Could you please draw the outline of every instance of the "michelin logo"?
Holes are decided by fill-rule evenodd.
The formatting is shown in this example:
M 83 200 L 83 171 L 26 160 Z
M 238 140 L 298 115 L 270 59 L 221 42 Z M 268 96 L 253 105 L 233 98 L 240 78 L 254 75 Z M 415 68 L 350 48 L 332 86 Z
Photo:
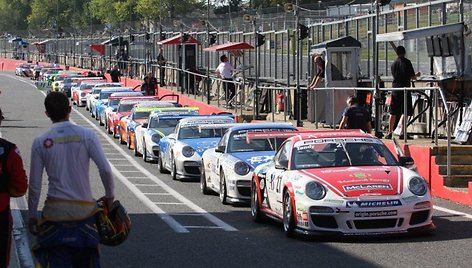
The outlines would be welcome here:
M 346 203 L 346 207 L 349 208 L 362 208 L 381 207 L 387 207 L 400 206 L 402 205 L 401 201 L 397 199 L 398 200 L 385 200 L 365 201 L 349 201 Z
M 392 190 L 392 186 L 389 184 L 361 184 L 359 185 L 351 185 L 343 186 L 344 190 L 347 191 L 367 190 Z

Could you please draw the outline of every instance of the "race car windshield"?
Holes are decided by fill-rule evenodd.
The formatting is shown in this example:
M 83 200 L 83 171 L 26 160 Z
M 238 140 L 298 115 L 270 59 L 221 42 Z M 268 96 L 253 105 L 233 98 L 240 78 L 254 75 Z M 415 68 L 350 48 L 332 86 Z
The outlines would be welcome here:
M 366 139 L 354 139 L 350 142 L 342 141 L 335 139 L 330 139 L 326 142 L 317 140 L 312 143 L 305 141 L 295 144 L 292 155 L 292 169 L 318 168 L 346 166 L 397 166 L 398 162 L 388 149 L 381 142 L 366 142 Z
M 180 119 L 181 118 L 171 119 L 164 119 L 152 118 L 152 119 L 149 125 L 149 128 L 153 128 L 158 130 L 167 136 L 173 132 Z
M 118 112 L 127 112 L 131 111 L 131 110 L 134 106 L 135 104 L 133 103 L 131 104 L 121 104 L 118 109 Z
M 232 134 L 228 141 L 228 146 L 227 151 L 231 153 L 232 152 L 242 152 L 265 151 L 276 151 L 286 138 L 275 138 L 255 139 L 250 141 L 250 143 L 247 143 L 246 138 L 247 130 L 242 130 Z M 277 131 L 294 131 L 289 129 L 267 129 L 268 132 Z M 252 130 L 252 132 L 263 132 L 265 131 L 259 130 Z
M 142 119 L 147 118 L 149 117 L 150 111 L 141 111 L 139 112 L 134 112 L 133 118 L 134 120 L 138 119 Z
M 181 139 L 189 139 L 208 138 L 213 138 L 222 137 L 227 128 L 204 129 L 199 130 L 198 126 L 188 126 L 190 127 L 186 127 L 180 128 L 178 138 Z
M 109 106 L 117 106 L 119 104 L 120 100 L 121 99 L 113 99 L 109 102 Z

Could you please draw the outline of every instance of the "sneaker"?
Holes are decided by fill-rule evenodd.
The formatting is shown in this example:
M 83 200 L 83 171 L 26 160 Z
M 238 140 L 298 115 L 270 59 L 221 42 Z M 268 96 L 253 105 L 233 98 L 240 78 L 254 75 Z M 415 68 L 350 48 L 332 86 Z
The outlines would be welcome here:
M 388 139 L 392 139 L 392 133 L 390 133 L 388 134 L 383 138 Z

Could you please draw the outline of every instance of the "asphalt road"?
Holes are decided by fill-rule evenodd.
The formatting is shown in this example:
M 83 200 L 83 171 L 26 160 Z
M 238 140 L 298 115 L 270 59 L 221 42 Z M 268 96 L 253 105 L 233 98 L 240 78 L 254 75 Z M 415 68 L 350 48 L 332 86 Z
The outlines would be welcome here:
M 116 198 L 122 201 L 131 216 L 133 226 L 128 241 L 117 247 L 102 247 L 102 267 L 316 267 L 471 267 L 470 246 L 472 242 L 472 208 L 436 199 L 436 205 L 441 209 L 435 211 L 434 221 L 438 229 L 434 235 L 414 237 L 341 239 L 337 238 L 285 238 L 281 224 L 269 222 L 264 224 L 257 224 L 251 221 L 249 208 L 222 205 L 217 196 L 202 196 L 198 183 L 173 181 L 170 176 L 158 173 L 156 164 L 144 163 L 141 158 L 134 157 L 133 153 L 105 132 L 84 108 L 74 108 L 70 119 L 78 124 L 96 130 L 115 173 L 116 181 Z M 43 103 L 44 93 L 36 89 L 31 81 L 17 77 L 12 73 L 2 72 L 0 76 L 0 105 L 6 118 L 0 129 L 4 138 L 16 143 L 21 151 L 28 172 L 30 161 L 30 148 L 33 138 L 52 125 L 44 113 Z M 98 199 L 104 192 L 96 167 L 92 163 L 93 193 Z M 45 180 L 42 196 L 44 200 L 47 185 Z M 30 245 L 34 242 L 34 237 L 29 236 Z M 446 212 L 443 208 L 454 210 Z

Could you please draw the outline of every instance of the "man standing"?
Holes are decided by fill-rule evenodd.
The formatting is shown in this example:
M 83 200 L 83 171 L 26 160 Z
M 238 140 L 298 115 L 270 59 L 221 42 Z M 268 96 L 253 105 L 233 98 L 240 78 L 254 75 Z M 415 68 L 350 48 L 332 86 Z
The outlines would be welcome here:
M 27 180 L 26 173 L 23 166 L 23 162 L 16 145 L 4 139 L 0 138 L 0 267 L 8 267 L 10 255 L 12 234 L 12 220 L 10 208 L 10 197 L 21 197 L 26 193 L 27 187 Z M 1 109 L 0 111 L 0 125 L 4 118 Z
M 343 116 L 338 129 L 360 129 L 367 133 L 371 133 L 372 129 L 371 124 L 371 120 L 370 116 L 368 112 L 364 107 L 360 106 L 357 97 L 353 96 L 349 96 L 347 100 L 347 106 L 343 113 Z
M 391 70 L 393 79 L 392 87 L 397 88 L 403 88 L 411 86 L 411 80 L 415 79 L 421 75 L 419 71 L 416 75 L 414 69 L 410 60 L 405 57 L 406 51 L 403 46 L 398 46 L 395 51 L 398 57 L 391 66 Z M 393 91 L 391 97 L 390 113 L 389 124 L 389 131 L 385 138 L 390 139 L 394 130 L 396 125 L 397 116 L 401 116 L 399 120 L 398 119 L 398 124 L 402 124 L 403 120 L 407 120 L 404 116 L 404 93 L 401 89 L 397 91 Z M 407 116 L 412 116 L 413 114 L 411 91 L 407 91 Z M 403 130 L 403 133 L 406 133 L 406 130 Z
M 221 61 L 219 65 L 215 71 L 216 73 L 219 77 L 228 82 L 224 82 L 225 95 L 228 109 L 229 108 L 233 108 L 231 101 L 235 94 L 235 84 L 231 81 L 233 81 L 232 74 L 234 70 L 233 66 L 230 64 L 226 55 L 222 55 L 220 58 L 220 62 Z
M 34 139 L 31 151 L 31 163 L 28 205 L 29 213 L 29 229 L 31 233 L 38 235 L 37 244 L 34 251 L 35 257 L 43 267 L 99 267 L 98 243 L 100 239 L 96 228 L 89 228 L 96 225 L 96 202 L 92 195 L 89 173 L 90 158 L 97 165 L 105 193 L 104 199 L 109 208 L 114 198 L 114 183 L 111 168 L 104 154 L 98 138 L 92 130 L 73 124 L 69 121 L 71 107 L 67 96 L 61 92 L 52 92 L 47 95 L 44 102 L 46 113 L 53 123 L 49 130 Z M 47 197 L 42 212 L 42 217 L 40 222 L 38 216 L 38 205 L 41 193 L 43 172 L 46 168 L 48 180 L 48 188 Z
M 157 61 L 159 66 L 159 75 L 160 81 L 159 85 L 162 87 L 165 86 L 165 70 L 166 60 L 163 55 L 163 51 L 161 47 L 159 50 L 159 53 L 157 57 Z
M 121 78 L 121 74 L 120 70 L 119 70 L 117 65 L 116 64 L 112 70 L 111 70 L 110 74 L 112 82 L 120 82 Z

